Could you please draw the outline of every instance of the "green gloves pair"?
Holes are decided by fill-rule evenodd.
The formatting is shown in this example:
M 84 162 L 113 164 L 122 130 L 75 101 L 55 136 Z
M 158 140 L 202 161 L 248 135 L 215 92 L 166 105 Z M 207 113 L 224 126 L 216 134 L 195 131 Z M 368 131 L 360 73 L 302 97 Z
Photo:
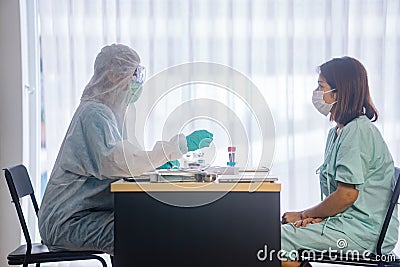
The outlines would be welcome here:
M 172 160 L 167 162 L 161 166 L 156 169 L 175 169 L 179 168 L 180 164 L 178 160 Z
M 209 132 L 206 130 L 197 130 L 190 134 L 191 135 L 186 136 L 188 151 L 194 151 L 201 148 L 206 147 L 208 147 L 213 140 L 213 134 Z
M 197 130 L 186 136 L 188 151 L 194 151 L 201 148 L 206 147 L 208 147 L 213 140 L 213 134 L 211 133 L 206 130 Z M 178 160 L 174 160 L 168 162 L 157 168 L 158 169 L 174 169 L 179 168 L 180 165 Z

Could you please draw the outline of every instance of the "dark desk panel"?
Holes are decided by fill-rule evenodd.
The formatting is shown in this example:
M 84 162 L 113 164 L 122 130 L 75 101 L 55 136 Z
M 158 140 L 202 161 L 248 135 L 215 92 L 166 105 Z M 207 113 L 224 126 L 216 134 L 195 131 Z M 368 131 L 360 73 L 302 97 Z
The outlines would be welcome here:
M 172 206 L 158 201 L 144 192 L 115 192 L 115 261 L 117 267 L 134 266 L 230 266 L 280 266 L 275 253 L 273 255 L 275 259 L 271 262 L 268 258 L 264 261 L 260 261 L 256 254 L 263 249 L 263 253 L 258 255 L 264 256 L 265 244 L 268 248 L 267 252 L 280 250 L 280 199 L 279 192 L 239 192 L 235 191 L 228 194 L 216 201 L 204 206 L 188 208 Z M 214 197 L 219 196 L 221 192 L 152 192 L 158 198 L 189 198 Z

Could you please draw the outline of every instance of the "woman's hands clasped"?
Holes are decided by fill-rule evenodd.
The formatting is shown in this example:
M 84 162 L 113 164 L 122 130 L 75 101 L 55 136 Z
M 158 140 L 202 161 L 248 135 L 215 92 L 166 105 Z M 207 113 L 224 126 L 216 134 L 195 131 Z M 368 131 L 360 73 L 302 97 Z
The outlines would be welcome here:
M 296 228 L 302 227 L 306 227 L 306 225 L 310 223 L 313 224 L 323 221 L 323 219 L 321 218 L 316 218 L 308 217 L 304 216 L 304 212 L 287 212 L 283 214 L 282 219 L 282 224 L 292 223 Z

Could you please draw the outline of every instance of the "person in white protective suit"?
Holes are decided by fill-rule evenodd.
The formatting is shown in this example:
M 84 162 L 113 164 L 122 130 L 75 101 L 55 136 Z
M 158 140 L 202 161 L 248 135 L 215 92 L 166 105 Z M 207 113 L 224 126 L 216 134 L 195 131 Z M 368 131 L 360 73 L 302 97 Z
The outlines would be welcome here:
M 79 105 L 73 117 L 61 147 L 48 183 L 46 189 L 39 212 L 39 229 L 43 242 L 52 250 L 93 250 L 102 251 L 112 255 L 114 251 L 114 216 L 113 197 L 110 191 L 110 184 L 118 179 L 139 175 L 160 166 L 168 166 L 168 162 L 180 158 L 183 154 L 209 145 L 213 137 L 211 133 L 205 130 L 196 131 L 187 136 L 181 134 L 174 136 L 171 140 L 157 142 L 152 151 L 144 151 L 136 145 L 124 139 L 122 132 L 124 116 L 128 104 L 136 101 L 140 96 L 144 79 L 144 67 L 140 66 L 140 58 L 134 50 L 122 44 L 113 44 L 103 48 L 96 58 L 94 66 L 94 74 L 84 91 Z

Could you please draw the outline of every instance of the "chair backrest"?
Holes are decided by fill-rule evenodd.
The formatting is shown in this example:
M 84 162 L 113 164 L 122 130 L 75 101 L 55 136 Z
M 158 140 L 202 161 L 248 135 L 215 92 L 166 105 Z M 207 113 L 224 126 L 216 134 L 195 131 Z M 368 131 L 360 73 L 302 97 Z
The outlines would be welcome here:
M 26 168 L 22 165 L 18 165 L 13 167 L 4 169 L 5 173 L 5 176 L 12 200 L 15 206 L 17 213 L 24 235 L 27 245 L 27 253 L 30 254 L 32 246 L 31 240 L 29 232 L 20 203 L 20 199 L 24 197 L 29 195 L 31 199 L 36 215 L 37 215 L 39 208 L 35 197 L 34 192 L 30 178 Z
M 400 168 L 396 167 L 394 175 L 393 180 L 394 185 L 393 192 L 389 205 L 388 209 L 382 228 L 378 241 L 377 246 L 377 253 L 378 255 L 382 255 L 382 251 L 381 250 L 384 239 L 393 213 L 394 209 L 398 203 L 400 191 Z

